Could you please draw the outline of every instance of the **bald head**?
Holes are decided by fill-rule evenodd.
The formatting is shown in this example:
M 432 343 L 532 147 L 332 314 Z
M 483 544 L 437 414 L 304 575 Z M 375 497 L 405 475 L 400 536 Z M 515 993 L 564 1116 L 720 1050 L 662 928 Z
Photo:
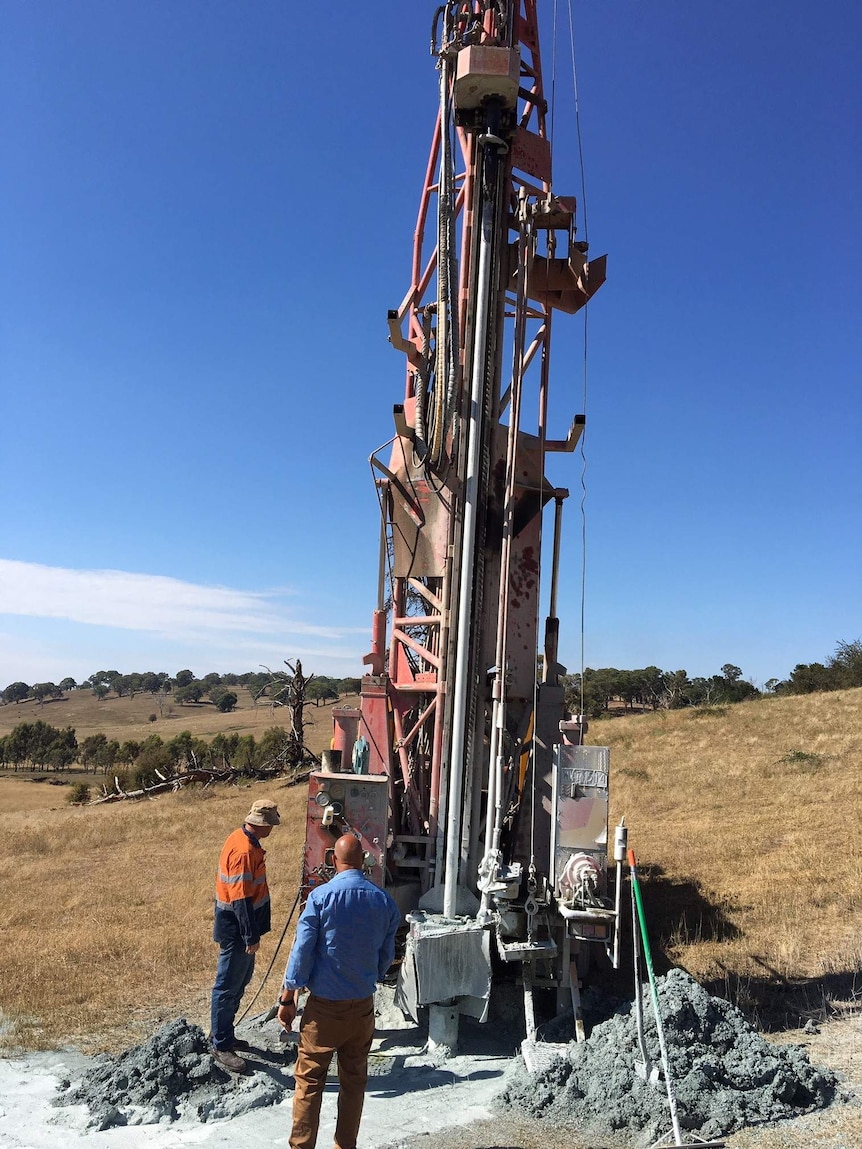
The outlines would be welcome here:
M 334 852 L 336 870 L 341 871 L 349 868 L 362 869 L 364 854 L 360 841 L 352 834 L 348 833 L 341 836 L 335 843 Z

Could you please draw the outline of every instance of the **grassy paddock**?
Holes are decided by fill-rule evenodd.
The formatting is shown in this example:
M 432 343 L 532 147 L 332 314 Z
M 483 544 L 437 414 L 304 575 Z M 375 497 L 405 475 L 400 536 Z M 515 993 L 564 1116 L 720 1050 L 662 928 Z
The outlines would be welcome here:
M 155 1025 L 180 1014 L 208 1028 L 208 996 L 218 951 L 211 939 L 213 885 L 221 841 L 242 821 L 255 797 L 272 796 L 278 801 L 283 821 L 267 840 L 268 870 L 274 903 L 274 931 L 262 940 L 255 988 L 271 959 L 297 889 L 304 832 L 305 789 L 276 783 L 182 792 L 147 801 L 88 808 L 49 808 L 15 800 L 29 784 L 4 778 L 0 783 L 0 879 L 7 891 L 0 934 L 0 967 L 4 972 L 0 1005 L 5 1023 L 4 1047 L 47 1048 L 70 1043 L 86 1049 L 117 1049 L 150 1033 Z M 283 969 L 281 954 L 259 1001 L 268 1005 L 277 991 Z M 46 787 L 29 785 L 29 790 L 51 799 Z
M 156 700 L 150 694 L 136 694 L 133 698 L 109 696 L 100 701 L 88 691 L 71 691 L 61 699 L 46 701 L 41 705 L 33 701 L 0 705 L 0 737 L 5 736 L 19 723 L 42 721 L 57 728 L 74 727 L 79 744 L 90 735 L 103 733 L 110 739 L 140 741 L 156 733 L 166 742 L 186 730 L 198 738 L 210 739 L 218 734 L 253 734 L 257 740 L 270 727 L 287 725 L 287 715 L 283 707 L 274 707 L 264 700 L 256 704 L 246 687 L 232 687 L 238 697 L 238 706 L 233 712 L 222 714 L 210 703 L 177 705 L 170 696 L 164 703 L 161 716 Z M 308 704 L 305 709 L 307 745 L 316 752 L 328 746 L 332 728 L 331 703 L 318 705 Z M 333 704 L 337 706 L 357 706 L 357 696 L 345 696 Z
M 739 704 L 708 717 L 691 710 L 617 719 L 591 727 L 591 741 L 606 741 L 612 749 L 612 820 L 625 813 L 632 845 L 644 866 L 649 919 L 668 958 L 703 981 L 732 983 L 742 990 L 808 988 L 812 1003 L 843 994 L 858 973 L 858 993 L 862 993 L 862 851 L 858 830 L 862 808 L 862 689 L 798 697 L 765 699 Z
M 862 854 L 858 838 L 862 798 L 862 689 L 840 693 L 755 701 L 708 714 L 685 711 L 613 719 L 592 725 L 589 741 L 611 745 L 612 822 L 624 813 L 642 871 L 648 922 L 657 958 L 681 965 L 701 980 L 725 987 L 744 1006 L 766 987 L 803 987 L 813 1010 L 834 1008 L 852 975 L 861 971 Z M 123 1048 L 149 1034 L 162 1020 L 182 1015 L 208 1028 L 208 1000 L 217 952 L 211 937 L 213 879 L 220 845 L 258 796 L 274 796 L 284 819 L 267 841 L 275 929 L 261 945 L 255 988 L 269 963 L 295 895 L 303 846 L 305 790 L 278 782 L 183 792 L 140 802 L 78 808 L 65 806 L 64 788 L 32 783 L 20 775 L 0 778 L 0 876 L 5 892 L 0 933 L 2 1043 L 7 1048 L 74 1044 L 89 1050 Z M 258 1003 L 273 1001 L 287 954 L 290 934 Z

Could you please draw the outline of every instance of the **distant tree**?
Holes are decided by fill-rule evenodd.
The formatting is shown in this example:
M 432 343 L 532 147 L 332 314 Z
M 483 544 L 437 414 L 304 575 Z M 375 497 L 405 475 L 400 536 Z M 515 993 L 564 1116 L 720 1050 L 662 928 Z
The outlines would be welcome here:
M 687 694 L 690 705 L 694 706 L 709 705 L 716 701 L 716 685 L 715 678 L 706 678 L 702 676 L 696 676 L 690 679 Z
M 187 686 L 195 680 L 195 674 L 189 669 L 185 669 L 178 672 L 174 680 L 177 687 L 180 688 Z
M 649 705 L 654 711 L 660 707 L 665 687 L 665 675 L 657 666 L 651 665 L 635 672 L 639 682 L 641 705 Z
M 142 676 L 142 689 L 150 693 L 154 698 L 158 707 L 159 716 L 163 716 L 165 701 L 171 689 L 170 676 L 165 672 L 148 672 Z
M 64 677 L 59 684 L 59 688 L 63 693 L 75 690 L 77 688 L 77 684 L 74 678 L 70 677 Z
M 76 760 L 78 753 L 78 746 L 75 731 L 72 727 L 68 727 L 63 730 L 56 732 L 56 736 L 49 743 L 44 765 L 50 765 L 56 770 L 65 770 Z
M 215 700 L 215 704 L 218 710 L 223 713 L 228 713 L 234 710 L 238 702 L 238 697 L 235 692 L 225 691 L 216 696 Z
M 761 692 L 751 680 L 741 679 L 733 684 L 733 688 L 729 700 L 734 703 L 756 698 L 761 697 Z
M 140 785 L 149 784 L 157 779 L 156 771 L 166 774 L 172 772 L 175 762 L 173 755 L 165 745 L 160 736 L 153 734 L 143 741 L 134 765 L 133 776 L 134 781 Z
M 290 740 L 287 732 L 283 727 L 273 726 L 264 731 L 258 747 L 258 761 L 261 766 L 286 761 L 290 746 Z
M 199 702 L 203 694 L 203 689 L 199 683 L 195 682 L 178 688 L 174 692 L 174 699 L 178 704 L 183 705 L 190 702 L 195 703 Z
M 268 698 L 267 688 L 269 687 L 272 677 L 270 673 L 250 673 L 242 676 L 245 680 L 244 684 L 251 694 L 255 705 L 260 700 L 264 700 Z
M 11 684 L 6 687 L 3 692 L 3 701 L 9 703 L 13 702 L 17 704 L 29 697 L 30 693 L 30 689 L 29 685 L 20 681 Z
M 116 757 L 119 751 L 120 745 L 119 741 L 115 739 L 110 739 L 107 744 L 106 753 L 107 765 L 106 769 L 112 768 L 116 760 Z
M 58 690 L 57 686 L 53 682 L 35 683 L 31 689 L 31 696 L 39 703 L 40 707 L 44 705 L 44 699 L 51 697 L 56 697 Z
M 359 694 L 361 690 L 361 679 L 357 677 L 349 677 L 338 680 L 336 687 L 340 696 L 347 694 Z
M 94 683 L 92 690 L 93 695 L 99 700 L 104 699 L 109 692 L 109 688 L 106 683 L 99 681 Z
M 766 681 L 764 688 L 767 693 L 774 693 L 780 684 L 780 680 L 773 677 Z
M 122 697 L 129 693 L 129 680 L 127 676 L 114 672 L 109 679 L 110 688 L 116 693 L 118 697 Z
M 619 671 L 619 676 L 617 684 L 618 696 L 625 704 L 626 709 L 633 709 L 636 701 L 641 701 L 641 685 L 636 671 Z
M 862 686 L 862 639 L 851 642 L 840 641 L 837 645 L 836 652 L 829 661 L 828 666 L 832 674 L 835 684 L 834 689 L 841 689 Z
M 742 671 L 739 667 L 729 663 L 726 663 L 721 668 L 721 673 L 728 682 L 733 683 L 737 682 L 742 676 Z
M 665 675 L 664 704 L 667 709 L 678 709 L 689 705 L 688 692 L 691 685 L 686 671 L 682 669 L 674 672 L 669 672 Z
M 76 757 L 78 748 L 74 729 L 70 727 L 60 730 L 40 720 L 33 723 L 19 723 L 4 740 L 4 757 L 6 762 L 16 768 L 29 763 L 31 767 L 50 767 L 59 770 L 67 768 Z
M 339 695 L 338 691 L 331 680 L 323 678 L 315 678 L 309 684 L 306 691 L 306 698 L 311 701 L 317 706 L 322 702 L 338 699 Z
M 786 693 L 801 694 L 831 690 L 832 676 L 825 665 L 818 662 L 808 664 L 796 664 L 786 684 Z
M 5 747 L 4 751 L 6 762 L 16 769 L 29 761 L 31 738 L 30 739 L 31 723 L 18 723 L 6 737 L 4 741 Z
M 190 731 L 182 731 L 167 742 L 165 748 L 170 756 L 172 767 L 177 768 L 194 765 L 194 756 L 196 740 Z
M 212 739 L 210 746 L 210 761 L 215 769 L 222 769 L 230 767 L 237 751 L 239 740 L 239 735 L 234 733 L 229 735 L 219 734 Z
M 117 755 L 116 761 L 122 765 L 130 765 L 135 762 L 141 751 L 141 742 L 134 740 L 127 740 L 120 745 Z
M 245 772 L 251 772 L 257 764 L 257 747 L 253 735 L 239 736 L 236 750 L 233 761 L 233 765 L 238 769 Z
M 612 668 L 597 670 L 588 667 L 584 670 L 582 691 L 580 674 L 566 675 L 564 679 L 566 706 L 573 713 L 580 713 L 583 701 L 583 711 L 588 717 L 597 718 L 607 710 L 609 700 L 614 695 L 614 685 L 618 672 Z
M 84 769 L 100 770 L 106 773 L 116 760 L 119 747 L 112 753 L 110 749 L 110 744 L 106 735 L 100 732 L 86 737 L 80 744 L 79 753 L 79 759 Z

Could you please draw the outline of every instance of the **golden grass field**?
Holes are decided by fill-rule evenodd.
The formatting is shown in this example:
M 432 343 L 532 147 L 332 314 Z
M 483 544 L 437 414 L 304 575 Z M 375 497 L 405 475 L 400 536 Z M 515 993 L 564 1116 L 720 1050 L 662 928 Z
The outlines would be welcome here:
M 681 711 L 620 718 L 592 724 L 589 742 L 611 745 L 612 822 L 624 813 L 639 862 L 654 950 L 706 982 L 725 982 L 738 997 L 768 987 L 802 986 L 813 1013 L 848 1005 L 847 987 L 857 973 L 856 994 L 862 993 L 862 853 L 858 839 L 862 801 L 862 689 L 831 694 L 766 699 L 712 711 Z M 208 1028 L 208 999 L 217 951 L 211 940 L 213 876 L 221 844 L 257 796 L 272 796 L 279 802 L 283 821 L 266 842 L 275 921 L 259 952 L 255 989 L 270 961 L 297 889 L 304 830 L 305 789 L 274 782 L 166 794 L 146 801 L 71 808 L 65 802 L 66 788 L 0 771 L 0 876 L 4 891 L 0 944 L 2 1045 L 7 1049 L 75 1045 L 87 1050 L 124 1048 L 148 1035 L 161 1021 L 181 1015 Z M 291 939 L 290 932 L 254 1011 L 274 1001 Z M 329 742 L 329 709 L 321 707 L 314 735 Z M 236 723 L 252 716 L 245 712 L 213 717 Z M 122 698 L 106 705 L 114 715 L 129 703 Z
M 595 725 L 589 733 L 612 747 L 612 820 L 625 813 L 633 848 L 644 867 L 655 926 L 665 938 L 667 956 L 702 981 L 734 977 L 780 986 L 784 982 L 810 982 L 814 993 L 850 973 L 859 972 L 858 991 L 862 994 L 862 746 L 862 689 L 812 695 L 768 698 L 724 708 L 662 712 Z

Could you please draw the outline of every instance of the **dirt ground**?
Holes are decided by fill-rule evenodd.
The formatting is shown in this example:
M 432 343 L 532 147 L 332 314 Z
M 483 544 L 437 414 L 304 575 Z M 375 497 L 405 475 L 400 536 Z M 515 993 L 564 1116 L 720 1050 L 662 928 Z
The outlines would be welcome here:
M 725 1138 L 726 1149 L 862 1149 L 862 1013 L 855 1013 L 821 1024 L 819 1033 L 810 1034 L 800 1030 L 786 1032 L 769 1040 L 804 1045 L 812 1064 L 830 1068 L 838 1075 L 848 1099 L 836 1101 L 826 1109 L 786 1122 L 743 1130 Z M 538 1120 L 501 1115 L 493 1118 L 429 1134 L 421 1134 L 407 1142 L 400 1143 L 397 1149 L 631 1149 L 631 1142 L 609 1138 L 585 1140 L 574 1128 L 550 1125 Z

